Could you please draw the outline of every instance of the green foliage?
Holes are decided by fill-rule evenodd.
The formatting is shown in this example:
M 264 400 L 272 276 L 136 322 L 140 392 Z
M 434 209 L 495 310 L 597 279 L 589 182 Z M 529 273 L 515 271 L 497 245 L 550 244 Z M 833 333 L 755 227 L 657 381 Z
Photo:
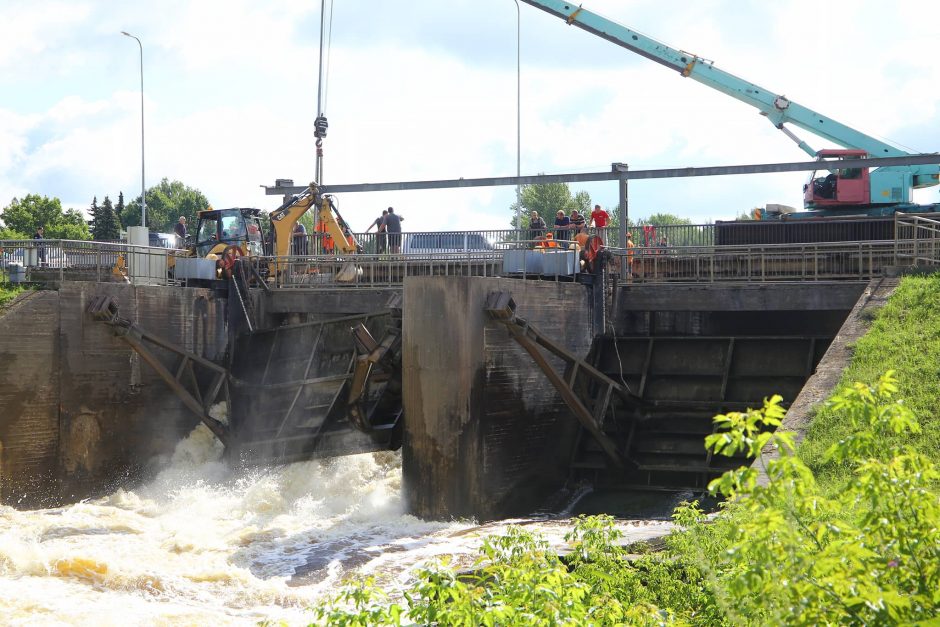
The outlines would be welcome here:
M 180 216 L 185 216 L 191 230 L 197 223 L 197 213 L 208 208 L 209 202 L 199 189 L 189 187 L 178 181 L 170 181 L 165 177 L 159 184 L 146 190 L 147 223 L 152 231 L 163 232 L 172 231 Z M 139 197 L 127 204 L 120 214 L 121 223 L 126 227 L 140 225 L 141 209 Z
M 677 226 L 675 225 L 690 225 L 694 223 L 689 219 L 680 217 L 674 214 L 666 213 L 656 213 L 644 218 L 637 219 L 637 225 Z
M 92 228 L 93 238 L 98 241 L 115 241 L 120 239 L 120 224 L 117 213 L 111 202 L 109 197 L 105 196 L 104 200 L 101 206 L 97 207 L 94 199 L 91 207 L 93 219 L 92 224 Z M 121 194 L 121 203 L 123 199 Z
M 82 240 L 90 239 L 90 233 L 83 212 L 73 209 L 63 210 L 59 199 L 31 194 L 21 199 L 14 198 L 9 205 L 0 212 L 0 218 L 11 234 L 20 237 L 32 237 L 38 227 L 44 226 L 46 239 L 59 239 Z
M 16 285 L 0 283 L 0 311 L 22 292 L 26 291 L 26 288 Z
M 670 615 L 647 603 L 636 601 L 627 606 L 609 592 L 611 579 L 600 576 L 602 569 L 594 566 L 592 560 L 603 560 L 604 564 L 631 571 L 631 567 L 623 558 L 623 551 L 613 543 L 619 537 L 609 517 L 579 519 L 571 536 L 576 546 L 574 567 L 570 568 L 550 550 L 543 539 L 518 527 L 510 527 L 505 535 L 483 539 L 480 556 L 470 573 L 459 574 L 446 562 L 418 571 L 416 582 L 403 593 L 404 606 L 391 602 L 370 580 L 347 587 L 329 603 L 314 610 L 318 624 L 350 626 L 411 624 L 475 627 L 479 625 L 664 625 L 672 622 Z
M 854 381 L 874 381 L 884 370 L 893 369 L 898 379 L 898 395 L 920 420 L 921 433 L 915 438 L 890 434 L 885 435 L 885 444 L 907 443 L 936 462 L 940 462 L 940 421 L 934 418 L 940 405 L 940 386 L 935 383 L 940 368 L 940 273 L 926 276 L 910 276 L 903 279 L 885 305 L 879 310 L 868 332 L 855 343 L 852 362 L 844 373 L 838 390 L 843 391 L 851 387 Z M 827 457 L 826 453 L 831 446 L 844 438 L 853 429 L 833 407 L 826 407 L 816 414 L 798 454 L 815 473 L 827 495 L 838 495 L 853 476 L 849 464 Z
M 829 406 L 856 431 L 830 447 L 826 456 L 851 468 L 852 479 L 837 498 L 823 497 L 812 472 L 795 453 L 793 433 L 766 431 L 779 425 L 783 413 L 778 396 L 767 401 L 763 410 L 727 414 L 714 419 L 721 431 L 708 437 L 706 447 L 714 454 L 730 455 L 742 452 L 757 455 L 765 479 L 759 482 L 757 470 L 742 466 L 713 481 L 708 488 L 732 501 L 728 511 L 709 525 L 694 507 L 685 507 L 676 517 L 687 530 L 672 540 L 672 547 L 685 556 L 697 556 L 716 600 L 732 622 L 748 624 L 895 624 L 928 620 L 940 610 L 940 502 L 932 490 L 940 476 L 933 462 L 904 445 L 885 446 L 887 436 L 916 433 L 919 426 L 908 406 L 892 397 L 898 385 L 890 371 L 871 386 L 857 383 L 832 398 Z M 776 449 L 776 458 L 765 454 Z

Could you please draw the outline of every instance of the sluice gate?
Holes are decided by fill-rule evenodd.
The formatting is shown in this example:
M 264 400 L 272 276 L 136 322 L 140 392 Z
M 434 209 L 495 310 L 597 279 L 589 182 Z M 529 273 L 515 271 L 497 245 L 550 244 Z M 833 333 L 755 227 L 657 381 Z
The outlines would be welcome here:
M 400 355 L 400 314 L 386 311 L 278 327 L 239 336 L 235 343 L 232 370 L 232 455 L 248 463 L 285 463 L 314 458 L 400 448 L 402 427 Z
M 401 345 L 399 309 L 282 326 L 240 334 L 233 340 L 228 356 L 229 368 L 201 357 L 146 330 L 120 314 L 117 304 L 109 295 L 94 296 L 87 309 L 92 318 L 106 324 L 144 360 L 195 415 L 219 438 L 226 448 L 227 457 L 242 464 L 285 463 L 323 457 L 400 448 L 402 428 L 400 357 Z M 226 421 L 212 415 L 212 405 L 224 401 L 229 409 Z M 177 360 L 172 370 L 164 364 L 166 354 Z

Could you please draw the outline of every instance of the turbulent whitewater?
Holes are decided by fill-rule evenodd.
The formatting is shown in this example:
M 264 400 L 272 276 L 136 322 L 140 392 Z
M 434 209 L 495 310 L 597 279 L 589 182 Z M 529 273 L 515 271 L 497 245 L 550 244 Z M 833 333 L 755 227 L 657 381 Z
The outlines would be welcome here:
M 481 535 L 502 531 L 506 523 L 477 527 L 470 521 L 443 523 L 423 521 L 402 513 L 400 456 L 392 453 L 367 454 L 238 473 L 219 461 L 220 445 L 202 425 L 178 446 L 164 470 L 149 484 L 64 508 L 28 511 L 0 507 L 0 618 L 4 625 L 250 625 L 266 619 L 304 625 L 309 609 L 347 578 L 371 575 L 388 588 L 405 584 L 415 566 L 448 554 L 472 560 Z M 540 531 L 556 538 L 565 532 L 565 523 L 539 523 Z M 663 523 L 649 523 L 648 531 Z

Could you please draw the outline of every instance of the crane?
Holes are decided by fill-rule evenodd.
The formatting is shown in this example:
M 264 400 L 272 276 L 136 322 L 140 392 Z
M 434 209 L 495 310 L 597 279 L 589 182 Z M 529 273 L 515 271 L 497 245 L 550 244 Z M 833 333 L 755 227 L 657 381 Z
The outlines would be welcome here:
M 937 185 L 940 181 L 940 165 L 920 165 L 881 167 L 875 169 L 839 168 L 839 160 L 872 157 L 904 157 L 909 153 L 792 101 L 788 98 L 715 67 L 714 63 L 697 55 L 678 50 L 579 6 L 562 0 L 521 0 L 526 3 L 565 20 L 569 25 L 573 25 L 674 70 L 705 85 L 754 107 L 806 153 L 821 161 L 820 170 L 828 173 L 817 178 L 814 174 L 804 188 L 804 206 L 808 211 L 800 215 L 807 217 L 853 214 L 890 215 L 897 211 L 940 211 L 940 204 L 921 206 L 912 204 L 912 190 Z M 790 124 L 844 147 L 840 149 L 815 150 L 784 125 Z

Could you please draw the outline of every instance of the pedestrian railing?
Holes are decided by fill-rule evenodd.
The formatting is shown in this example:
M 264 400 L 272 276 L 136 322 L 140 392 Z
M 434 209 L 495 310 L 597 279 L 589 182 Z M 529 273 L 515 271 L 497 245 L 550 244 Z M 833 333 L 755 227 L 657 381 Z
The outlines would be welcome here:
M 252 276 L 268 276 L 268 287 L 292 289 L 324 287 L 367 288 L 401 285 L 407 277 L 420 276 L 470 276 L 491 277 L 502 276 L 502 252 L 493 250 L 482 253 L 443 253 L 431 255 L 414 254 L 384 255 L 359 254 L 343 256 L 323 255 L 276 257 L 256 257 L 244 261 L 253 266 Z
M 899 213 L 895 217 L 895 231 L 896 235 L 895 255 L 900 265 L 906 265 L 918 267 L 932 267 L 940 265 L 940 221 L 936 217 Z
M 634 229 L 636 248 L 607 247 L 617 258 L 610 263 L 610 270 L 635 283 L 676 282 L 724 282 L 809 281 L 848 279 L 864 280 L 883 275 L 890 266 L 940 266 L 940 221 L 935 217 L 899 214 L 892 220 L 893 239 L 793 244 L 728 245 L 668 243 L 681 239 L 680 232 L 689 238 L 706 237 L 709 225 L 683 225 L 657 228 L 657 234 L 669 228 L 672 235 L 654 240 L 650 230 Z M 326 243 L 322 234 L 312 234 L 296 244 L 304 252 L 285 257 L 255 257 L 247 261 L 270 286 L 286 288 L 326 286 L 362 287 L 400 285 L 408 276 L 520 276 L 543 280 L 568 280 L 580 269 L 577 251 L 570 250 L 571 241 L 556 241 L 551 249 L 535 239 L 531 230 L 492 230 L 402 233 L 400 243 L 373 232 L 357 236 L 363 252 L 355 255 L 322 254 Z M 186 251 L 104 242 L 56 240 L 0 240 L 0 266 L 10 279 L 49 283 L 63 280 L 120 281 L 162 285 L 179 283 L 174 278 L 175 258 Z M 609 244 L 616 241 L 618 231 L 615 227 L 602 230 L 588 229 L 589 234 L 599 234 Z M 386 250 L 395 243 L 400 253 L 376 253 L 376 249 Z
M 866 280 L 883 274 L 887 267 L 895 265 L 895 241 L 877 241 L 873 242 L 839 242 L 814 244 L 711 247 L 674 247 L 664 248 L 638 247 L 631 250 L 619 250 L 615 253 L 626 258 L 627 280 L 637 283 L 689 282 L 739 282 L 812 281 L 849 279 Z
M 44 240 L 0 240 L 0 267 L 11 281 L 53 283 L 68 280 L 107 282 L 128 280 L 140 284 L 166 285 L 174 283 L 172 270 L 175 256 L 186 253 L 180 250 L 94 241 Z

